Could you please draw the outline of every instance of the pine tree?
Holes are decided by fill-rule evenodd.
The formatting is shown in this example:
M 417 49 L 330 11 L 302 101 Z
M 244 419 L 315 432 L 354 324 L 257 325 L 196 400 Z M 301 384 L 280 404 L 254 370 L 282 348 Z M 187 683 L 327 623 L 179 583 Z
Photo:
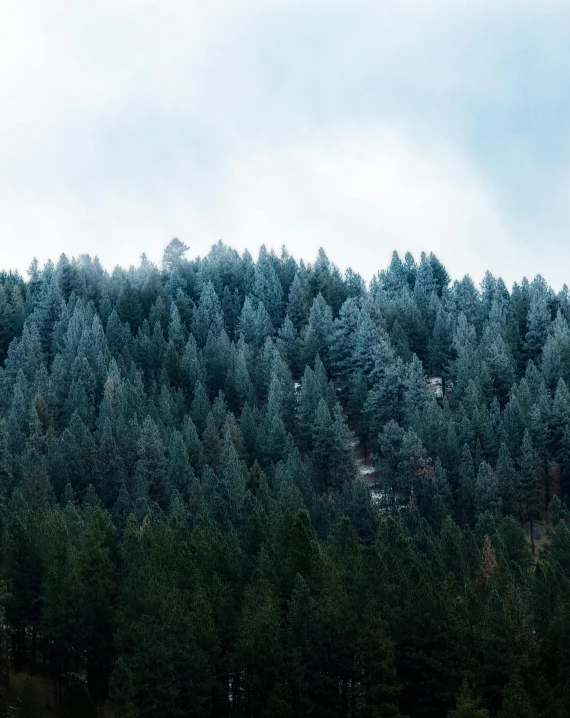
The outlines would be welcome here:
M 395 654 L 392 642 L 389 637 L 385 626 L 379 616 L 364 616 L 363 625 L 359 633 L 357 648 L 357 674 L 360 681 L 362 716 L 384 716 L 392 718 L 400 718 L 401 714 L 398 705 L 398 700 L 400 691 L 395 664 Z
M 352 369 L 351 362 L 354 349 L 353 345 L 354 337 L 358 324 L 360 312 L 357 301 L 353 298 L 348 298 L 340 308 L 339 316 L 335 319 L 332 332 L 328 340 L 331 372 L 337 384 L 341 398 L 346 400 L 348 396 Z
M 259 580 L 247 588 L 244 597 L 244 603 L 238 631 L 236 650 L 236 673 L 243 676 L 242 690 L 236 697 L 237 709 L 245 715 L 262 715 L 260 708 L 268 705 L 279 684 L 280 657 L 279 636 L 279 620 L 276 600 L 271 587 L 266 581 Z
M 211 466 L 215 468 L 218 464 L 221 446 L 219 430 L 218 430 L 213 412 L 210 412 L 207 419 L 205 428 L 202 437 L 202 443 L 205 461 Z
M 551 453 L 564 467 L 565 449 L 564 437 L 570 426 L 570 393 L 563 379 L 561 377 L 558 382 L 552 406 L 552 410 L 549 419 L 549 429 L 545 443 L 547 442 Z M 534 422 L 532 427 L 537 426 L 538 422 Z M 545 498 L 549 498 L 548 492 Z
M 100 704 L 108 695 L 110 676 L 115 656 L 113 642 L 115 628 L 116 572 L 115 560 L 117 556 L 116 533 L 108 515 L 98 507 L 87 511 L 84 530 L 81 537 L 78 556 L 79 607 L 78 628 L 79 639 L 87 658 L 87 685 L 93 700 Z
M 195 392 L 190 408 L 190 416 L 196 428 L 199 433 L 203 432 L 206 426 L 206 422 L 211 410 L 211 405 L 204 387 L 202 383 L 198 382 L 196 385 Z
M 298 272 L 294 277 L 289 290 L 287 309 L 287 315 L 290 319 L 298 333 L 304 326 L 308 320 L 309 313 L 308 288 L 301 278 Z
M 253 285 L 252 290 L 253 294 L 264 306 L 268 313 L 274 328 L 278 327 L 281 323 L 282 319 L 283 288 L 270 259 L 266 252 L 264 247 L 262 247 L 258 261 L 255 268 Z
M 203 348 L 210 332 L 215 336 L 218 335 L 223 328 L 223 315 L 220 300 L 211 281 L 205 283 L 202 289 L 198 305 L 193 315 L 192 320 L 191 328 L 198 347 Z
M 44 549 L 47 560 L 42 595 L 43 602 L 41 623 L 43 636 L 50 644 L 50 673 L 55 688 L 56 706 L 60 706 L 63 699 L 64 685 L 72 664 L 72 656 L 76 649 L 77 636 L 75 623 L 76 615 L 76 607 L 80 601 L 77 550 L 70 540 L 68 528 L 60 514 L 56 512 L 49 516 L 46 528 L 46 545 Z
M 448 365 L 451 357 L 452 343 L 452 333 L 450 323 L 448 318 L 444 311 L 440 309 L 437 314 L 435 323 L 428 349 L 429 353 L 429 359 L 431 370 L 434 376 L 442 377 L 443 383 L 443 390 L 445 396 L 445 382 L 448 375 Z
M 537 714 L 532 707 L 520 676 L 516 675 L 510 679 L 508 686 L 504 690 L 501 709 L 498 713 L 498 718 L 535 718 Z
M 184 261 L 184 255 L 188 252 L 189 247 L 177 238 L 173 238 L 165 249 L 163 255 L 163 260 L 162 260 L 164 269 L 169 272 L 178 267 Z
M 182 436 L 180 432 L 175 431 L 172 437 L 170 444 L 168 460 L 167 481 L 168 492 L 169 496 L 174 491 L 184 492 L 188 485 L 192 477 L 188 459 L 188 452 Z
M 128 517 L 133 513 L 134 507 L 130 496 L 127 490 L 125 483 L 123 482 L 120 487 L 118 496 L 111 513 L 115 524 L 117 525 L 119 529 L 123 529 L 126 524 Z
M 348 428 L 345 418 L 342 413 L 340 406 L 336 404 L 332 414 L 331 449 L 329 460 L 330 472 L 330 483 L 332 488 L 337 492 L 345 482 L 353 482 L 356 475 L 356 465 L 353 452 L 352 439 L 352 435 Z
M 157 502 L 161 507 L 166 505 L 167 499 L 166 493 L 167 479 L 167 463 L 164 446 L 159 433 L 158 428 L 150 416 L 147 416 L 143 424 L 138 445 L 138 457 L 134 480 L 134 497 Z
M 31 519 L 26 521 L 22 516 L 14 515 L 8 524 L 3 549 L 3 577 L 7 584 L 8 594 L 4 599 L 5 617 L 11 632 L 12 656 L 16 668 L 21 670 L 29 656 L 33 671 L 40 619 L 42 610 L 44 573 L 40 549 L 35 531 L 37 524 Z M 30 649 L 28 654 L 28 637 L 31 641 Z
M 414 354 L 411 361 L 407 367 L 406 376 L 404 380 L 404 397 L 405 413 L 408 423 L 413 423 L 421 414 L 427 402 L 428 398 L 426 389 L 427 381 L 422 365 L 418 357 Z
M 315 413 L 312 431 L 312 443 L 313 447 L 312 456 L 315 474 L 319 489 L 327 493 L 331 487 L 330 464 L 329 462 L 332 449 L 333 433 L 333 424 L 331 415 L 328 407 L 325 401 L 321 397 Z
M 534 536 L 534 523 L 539 514 L 541 502 L 541 494 L 539 477 L 538 472 L 538 458 L 534 450 L 528 430 L 525 430 L 519 461 L 520 472 L 518 498 L 519 510 L 521 517 L 525 523 L 529 522 L 532 552 L 535 553 Z
M 309 321 L 304 334 L 304 357 L 306 365 L 312 365 L 317 355 L 327 364 L 329 360 L 328 353 L 328 345 L 333 329 L 333 318 L 331 309 L 320 293 L 314 300 L 309 315 Z
M 537 291 L 533 294 L 527 318 L 527 332 L 525 338 L 525 351 L 528 358 L 536 361 L 540 354 L 546 339 L 551 320 L 546 298 L 542 293 Z
M 448 713 L 448 718 L 488 718 L 489 714 L 488 710 L 481 706 L 481 701 L 476 697 L 474 697 L 473 692 L 465 679 L 457 698 L 456 708 L 452 710 Z
M 503 510 L 505 514 L 510 515 L 516 513 L 516 507 L 518 484 L 518 478 L 510 455 L 505 443 L 502 443 L 500 448 L 497 462 L 495 472 L 497 476 L 500 496 Z
M 488 512 L 495 517 L 499 514 L 501 507 L 501 502 L 497 477 L 489 464 L 483 461 L 479 467 L 475 483 L 475 508 L 478 515 Z

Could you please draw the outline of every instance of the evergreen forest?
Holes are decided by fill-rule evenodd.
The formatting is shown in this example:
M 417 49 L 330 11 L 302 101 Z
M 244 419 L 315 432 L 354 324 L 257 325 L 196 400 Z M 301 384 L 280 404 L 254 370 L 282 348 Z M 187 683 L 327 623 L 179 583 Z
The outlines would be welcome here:
M 142 257 L 139 266 L 109 272 L 89 256 L 31 265 L 26 276 L 5 270 L 0 279 L 0 716 L 179 718 L 563 718 L 570 715 L 570 309 L 570 290 L 554 291 L 541 276 L 511 287 L 488 272 L 478 288 L 468 276 L 454 282 L 435 255 L 397 256 L 368 283 L 351 270 L 341 273 L 322 250 L 311 265 L 262 248 L 257 261 L 218 242 L 206 257 L 190 259 L 188 248 L 176 238 L 166 247 L 160 267 Z M 50 706 L 12 698 L 11 685 L 21 674 L 51 682 Z

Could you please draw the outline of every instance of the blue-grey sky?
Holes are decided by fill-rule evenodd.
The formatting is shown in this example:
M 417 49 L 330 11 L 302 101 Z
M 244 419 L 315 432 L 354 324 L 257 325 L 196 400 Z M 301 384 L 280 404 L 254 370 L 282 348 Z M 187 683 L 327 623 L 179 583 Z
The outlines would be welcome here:
M 105 266 L 136 264 L 142 251 L 157 262 L 168 240 L 177 235 L 191 246 L 191 254 L 204 254 L 218 238 L 240 250 L 287 245 L 292 255 L 312 261 L 320 245 L 341 268 L 351 266 L 366 277 L 389 262 L 392 251 L 435 251 L 456 278 L 468 272 L 478 281 L 486 268 L 510 282 L 541 273 L 557 289 L 570 278 L 570 4 L 565 0 L 227 0 L 98 0 L 94 2 L 26 0 L 4 5 L 0 33 L 0 266 L 25 270 L 35 255 L 42 261 L 65 253 L 98 255 Z

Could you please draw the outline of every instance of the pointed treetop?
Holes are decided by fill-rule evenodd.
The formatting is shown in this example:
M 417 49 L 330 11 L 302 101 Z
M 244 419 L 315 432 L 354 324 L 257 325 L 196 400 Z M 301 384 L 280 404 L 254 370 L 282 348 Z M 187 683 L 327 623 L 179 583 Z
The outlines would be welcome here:
M 166 247 L 163 254 L 163 265 L 165 269 L 170 270 L 179 264 L 184 258 L 184 256 L 189 249 L 189 247 L 177 238 L 174 238 Z

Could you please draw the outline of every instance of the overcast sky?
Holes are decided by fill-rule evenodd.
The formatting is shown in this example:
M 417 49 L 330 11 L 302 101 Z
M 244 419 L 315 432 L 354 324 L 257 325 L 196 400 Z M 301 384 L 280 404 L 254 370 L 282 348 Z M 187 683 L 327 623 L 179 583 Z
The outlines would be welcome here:
M 191 255 L 203 255 L 218 238 L 239 250 L 287 245 L 292 255 L 312 261 L 320 245 L 340 268 L 351 266 L 366 277 L 388 264 L 392 251 L 435 251 L 455 278 L 468 272 L 478 282 L 487 268 L 510 283 L 540 273 L 557 289 L 570 279 L 570 4 L 565 0 L 229 0 L 48 0 L 4 3 L 0 28 L 0 266 L 25 271 L 34 255 L 41 260 L 85 253 L 98 256 L 105 266 L 137 264 L 142 251 L 157 262 L 166 243 L 176 235 L 191 246 Z

